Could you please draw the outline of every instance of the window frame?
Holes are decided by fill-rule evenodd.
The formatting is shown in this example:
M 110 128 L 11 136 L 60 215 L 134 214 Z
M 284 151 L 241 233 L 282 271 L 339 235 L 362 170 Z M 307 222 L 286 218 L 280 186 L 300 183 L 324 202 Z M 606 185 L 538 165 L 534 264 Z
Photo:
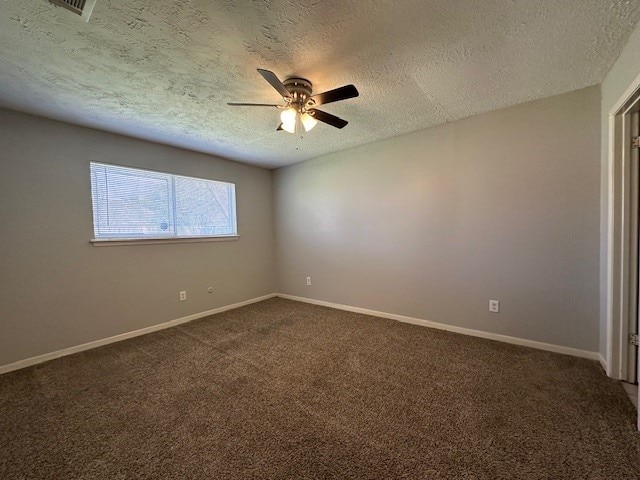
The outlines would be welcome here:
M 194 243 L 228 241 L 234 241 L 239 239 L 237 215 L 237 203 L 236 184 L 232 182 L 185 175 L 125 165 L 93 161 L 89 161 L 90 193 L 93 235 L 89 242 L 96 246 L 143 245 L 174 243 Z M 235 229 L 235 234 L 179 235 L 175 234 L 167 235 L 157 235 L 109 237 L 100 237 L 96 235 L 97 205 L 94 201 L 95 185 L 92 165 L 120 168 L 149 173 L 153 175 L 168 177 L 172 183 L 170 201 L 175 208 L 176 200 L 176 178 L 183 178 L 211 182 L 215 182 L 232 186 L 233 198 L 232 225 Z M 176 228 L 174 224 L 174 233 Z

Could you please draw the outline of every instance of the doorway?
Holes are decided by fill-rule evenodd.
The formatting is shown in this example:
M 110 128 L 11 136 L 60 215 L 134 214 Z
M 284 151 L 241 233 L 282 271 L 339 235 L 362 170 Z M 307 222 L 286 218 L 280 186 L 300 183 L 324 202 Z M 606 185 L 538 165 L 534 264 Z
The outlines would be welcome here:
M 610 143 L 609 162 L 608 259 L 607 310 L 608 320 L 607 339 L 608 343 L 607 372 L 611 377 L 621 380 L 629 392 L 638 392 L 638 319 L 640 312 L 640 133 L 640 84 L 635 90 L 620 102 L 618 107 L 610 113 L 609 122 Z M 640 430 L 640 415 L 637 423 Z
M 638 327 L 640 290 L 639 273 L 639 244 L 640 234 L 639 230 L 640 172 L 639 162 L 640 142 L 640 127 L 639 118 L 640 102 L 635 102 L 623 121 L 623 125 L 627 123 L 628 132 L 624 132 L 622 141 L 629 145 L 629 150 L 627 154 L 629 159 L 629 217 L 629 271 L 628 276 L 629 306 L 627 314 L 628 318 L 623 322 L 621 335 L 622 339 L 628 338 L 628 342 L 621 342 L 622 371 L 621 376 L 625 388 L 636 408 L 638 407 Z

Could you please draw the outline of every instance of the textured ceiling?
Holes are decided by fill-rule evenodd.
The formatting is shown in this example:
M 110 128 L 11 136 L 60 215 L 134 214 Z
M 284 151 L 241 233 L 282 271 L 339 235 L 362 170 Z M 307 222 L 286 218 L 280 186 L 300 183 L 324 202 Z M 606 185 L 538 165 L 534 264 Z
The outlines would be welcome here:
M 279 166 L 496 109 L 600 83 L 640 17 L 640 1 L 610 0 L 255 0 L 98 0 L 89 23 L 45 0 L 0 0 L 0 105 L 74 123 L 197 150 L 268 167 Z M 361 96 L 322 108 L 351 122 L 343 131 L 321 124 L 303 136 L 274 131 L 279 123 L 276 109 L 229 107 L 227 101 L 279 102 L 280 96 L 255 72 L 257 67 L 273 70 L 281 79 L 294 75 L 310 79 L 316 93 L 352 83 L 358 87 Z

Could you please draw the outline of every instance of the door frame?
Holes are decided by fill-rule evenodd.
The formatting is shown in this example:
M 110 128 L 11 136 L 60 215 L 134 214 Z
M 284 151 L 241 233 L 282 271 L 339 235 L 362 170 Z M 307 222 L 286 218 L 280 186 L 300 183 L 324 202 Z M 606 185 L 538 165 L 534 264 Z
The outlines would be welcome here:
M 624 380 L 629 379 L 629 345 L 628 335 L 634 323 L 637 332 L 637 313 L 632 320 L 629 315 L 635 310 L 635 303 L 639 295 L 636 282 L 630 281 L 632 261 L 637 261 L 637 243 L 632 246 L 637 234 L 633 234 L 631 217 L 634 212 L 632 197 L 637 194 L 638 186 L 637 181 L 633 181 L 630 167 L 633 156 L 631 145 L 631 114 L 640 109 L 640 74 L 608 113 L 608 130 L 609 148 L 608 152 L 607 219 L 606 301 L 607 339 L 606 365 L 607 375 L 615 379 Z

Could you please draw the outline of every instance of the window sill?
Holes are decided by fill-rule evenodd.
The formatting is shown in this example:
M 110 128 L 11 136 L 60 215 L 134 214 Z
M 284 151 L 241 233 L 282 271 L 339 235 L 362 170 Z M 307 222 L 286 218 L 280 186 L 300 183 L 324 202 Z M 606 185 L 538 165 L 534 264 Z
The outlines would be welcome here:
M 108 246 L 141 245 L 163 244 L 178 243 L 197 243 L 208 242 L 231 241 L 239 240 L 239 235 L 230 235 L 228 236 L 214 236 L 192 237 L 179 237 L 157 238 L 127 238 L 105 239 L 91 239 L 91 243 L 95 246 Z

